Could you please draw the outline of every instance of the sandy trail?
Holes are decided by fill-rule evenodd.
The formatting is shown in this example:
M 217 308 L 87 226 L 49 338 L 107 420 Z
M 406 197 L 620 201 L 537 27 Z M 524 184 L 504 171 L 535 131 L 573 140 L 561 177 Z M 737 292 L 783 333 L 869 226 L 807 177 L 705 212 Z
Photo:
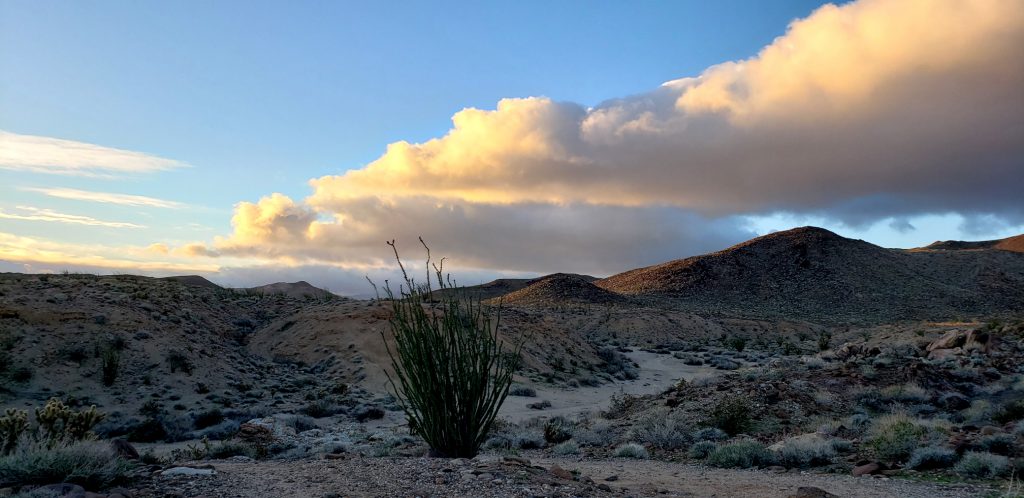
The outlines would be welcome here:
M 674 384 L 680 379 L 690 380 L 700 376 L 716 375 L 720 372 L 711 367 L 686 365 L 683 361 L 672 356 L 641 351 L 636 351 L 625 354 L 639 365 L 638 378 L 634 380 L 607 384 L 596 387 L 585 387 L 566 389 L 538 384 L 534 386 L 538 396 L 534 398 L 508 396 L 499 413 L 500 416 L 515 422 L 539 416 L 572 416 L 586 411 L 595 412 L 605 409 L 612 395 L 621 392 L 634 395 L 651 394 L 663 391 Z M 526 406 L 542 400 L 550 401 L 552 407 L 542 410 L 531 409 Z

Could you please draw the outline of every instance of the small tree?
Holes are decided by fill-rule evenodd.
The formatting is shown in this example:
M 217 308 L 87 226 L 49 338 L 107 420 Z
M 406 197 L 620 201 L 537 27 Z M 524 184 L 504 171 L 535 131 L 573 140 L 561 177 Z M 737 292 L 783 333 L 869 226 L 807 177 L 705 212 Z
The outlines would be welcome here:
M 511 353 L 503 351 L 503 343 L 496 338 L 500 318 L 500 306 L 492 319 L 491 311 L 478 299 L 462 299 L 458 287 L 443 278 L 442 266 L 432 265 L 438 287 L 437 292 L 432 288 L 430 250 L 420 238 L 427 252 L 427 282 L 419 285 L 406 274 L 393 241 L 388 242 L 394 251 L 405 281 L 396 296 L 386 282 L 385 293 L 392 305 L 390 328 L 394 337 L 394 350 L 384 339 L 395 373 L 388 377 L 395 395 L 408 418 L 411 430 L 422 437 L 430 446 L 432 456 L 454 458 L 473 458 L 486 439 L 500 407 L 508 394 L 514 372 L 518 366 L 521 343 Z

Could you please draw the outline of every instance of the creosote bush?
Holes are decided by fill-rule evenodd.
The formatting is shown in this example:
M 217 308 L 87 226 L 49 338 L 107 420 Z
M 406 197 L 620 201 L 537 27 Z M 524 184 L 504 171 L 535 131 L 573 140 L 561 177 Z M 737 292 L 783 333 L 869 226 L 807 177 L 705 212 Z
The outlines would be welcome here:
M 752 425 L 752 412 L 749 400 L 741 397 L 730 397 L 721 401 L 712 409 L 709 422 L 712 426 L 720 429 L 731 435 L 740 434 L 750 429 Z
M 722 445 L 713 450 L 707 457 L 707 462 L 709 466 L 724 468 L 742 468 L 761 467 L 772 465 L 775 461 L 773 454 L 762 444 L 756 441 L 746 440 Z
M 500 306 L 494 317 L 479 299 L 463 298 L 459 288 L 444 279 L 442 266 L 433 265 L 438 290 L 434 291 L 429 269 L 426 284 L 418 285 L 405 271 L 392 240 L 390 244 L 406 281 L 396 296 L 388 284 L 384 288 L 393 308 L 389 324 L 394 338 L 394 348 L 384 339 L 395 372 L 389 379 L 399 404 L 408 417 L 410 429 L 429 444 L 433 456 L 470 458 L 475 456 L 486 439 L 499 409 L 509 392 L 514 372 L 518 366 L 521 344 L 510 353 L 503 351 L 503 344 L 496 338 L 500 319 Z M 431 267 L 429 248 L 424 244 L 427 254 L 427 268 Z
M 1010 469 L 1009 459 L 1005 456 L 979 452 L 967 452 L 955 467 L 955 471 L 962 476 L 966 478 L 987 479 L 1002 477 L 1009 473 Z
M 947 448 L 931 446 L 916 448 L 911 454 L 906 466 L 907 468 L 915 470 L 927 470 L 948 468 L 954 465 L 957 461 L 958 455 L 954 450 Z
M 872 425 L 867 443 L 875 452 L 877 457 L 882 460 L 892 462 L 905 460 L 917 448 L 928 431 L 926 427 L 920 424 L 914 419 L 904 414 L 897 414 L 883 415 Z
M 655 448 L 666 450 L 673 450 L 683 448 L 690 442 L 689 429 L 678 413 L 671 413 L 665 409 L 658 409 L 645 414 L 633 427 L 631 433 L 632 439 L 649 445 Z

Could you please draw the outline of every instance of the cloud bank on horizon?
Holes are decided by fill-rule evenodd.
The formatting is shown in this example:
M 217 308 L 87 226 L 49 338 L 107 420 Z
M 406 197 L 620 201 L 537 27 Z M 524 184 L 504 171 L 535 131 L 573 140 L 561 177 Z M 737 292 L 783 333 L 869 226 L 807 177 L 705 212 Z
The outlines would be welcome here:
M 928 213 L 958 213 L 967 217 L 994 216 L 1015 225 L 1024 222 L 1024 104 L 1019 90 L 1024 87 L 1024 4 L 1014 1 L 906 0 L 865 0 L 841 6 L 827 5 L 790 25 L 788 31 L 751 59 L 713 66 L 697 77 L 671 81 L 647 93 L 608 101 L 593 108 L 539 97 L 501 100 L 495 110 L 466 109 L 453 116 L 453 126 L 445 136 L 417 144 L 398 142 L 366 167 L 309 181 L 314 193 L 300 202 L 275 193 L 255 203 L 239 202 L 233 219 L 234 233 L 213 243 L 219 253 L 307 262 L 372 261 L 380 255 L 380 241 L 394 237 L 410 240 L 421 234 L 444 244 L 442 251 L 476 267 L 547 271 L 570 266 L 594 272 L 678 256 L 681 248 L 694 252 L 716 248 L 746 236 L 740 216 L 779 212 L 824 216 L 855 227 L 891 218 L 902 227 L 906 217 Z M 579 253 L 591 261 L 580 264 Z
M 818 217 L 861 228 L 884 220 L 895 230 L 914 230 L 908 218 L 926 214 L 961 214 L 968 222 L 967 231 L 995 224 L 1024 225 L 1024 100 L 1019 89 L 1024 88 L 1024 3 L 1014 0 L 861 0 L 840 6 L 827 5 L 790 25 L 786 32 L 750 59 L 712 66 L 698 76 L 670 81 L 646 93 L 610 100 L 591 108 L 541 97 L 503 99 L 494 110 L 466 109 L 455 114 L 448 134 L 422 143 L 395 142 L 366 167 L 310 180 L 312 194 L 299 201 L 278 193 L 235 205 L 231 233 L 208 242 L 177 245 L 156 244 L 139 252 L 176 257 L 175 265 L 190 261 L 203 266 L 241 262 L 339 268 L 348 272 L 389 266 L 384 240 L 414 241 L 421 235 L 460 268 L 539 272 L 570 271 L 604 274 L 720 248 L 753 236 L 748 219 L 778 213 Z M 130 152 L 107 148 L 101 152 L 126 159 L 99 168 L 88 147 L 68 162 L 55 138 L 31 137 L 51 151 L 35 159 L 0 154 L 0 168 L 29 168 L 71 174 L 116 174 L 132 165 L 151 171 L 183 166 L 173 161 L 147 156 L 135 163 Z M 113 194 L 101 196 L 77 191 L 53 191 L 52 195 L 126 204 L 171 202 Z M 27 142 L 6 133 L 0 140 Z

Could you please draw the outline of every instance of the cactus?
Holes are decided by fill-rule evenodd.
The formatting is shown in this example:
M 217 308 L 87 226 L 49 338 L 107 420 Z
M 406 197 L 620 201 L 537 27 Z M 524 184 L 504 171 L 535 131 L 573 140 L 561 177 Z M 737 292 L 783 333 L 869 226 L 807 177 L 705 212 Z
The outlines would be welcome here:
M 4 416 L 0 417 L 0 456 L 11 454 L 17 445 L 23 434 L 25 434 L 28 428 L 28 414 L 25 410 L 7 409 Z
M 428 443 L 434 456 L 456 458 L 474 457 L 483 443 L 510 388 L 514 371 L 518 367 L 520 345 L 511 353 L 503 352 L 503 345 L 496 336 L 500 318 L 500 306 L 493 319 L 480 300 L 460 299 L 456 287 L 442 278 L 442 269 L 435 265 L 434 269 L 440 293 L 436 295 L 431 287 L 430 269 L 426 285 L 418 285 L 406 274 L 392 240 L 390 243 L 406 280 L 401 288 L 397 297 L 386 284 L 385 292 L 392 306 L 390 326 L 395 342 L 394 349 L 384 339 L 395 372 L 387 375 L 396 398 L 408 417 L 410 428 Z M 429 247 L 424 243 L 427 253 L 427 268 L 431 267 Z
M 105 418 L 105 414 L 99 412 L 94 405 L 86 410 L 74 411 L 56 398 L 51 398 L 43 408 L 35 410 L 37 427 L 37 438 L 45 443 L 47 447 L 51 449 L 59 445 L 66 445 L 71 443 L 93 438 L 92 428 Z

